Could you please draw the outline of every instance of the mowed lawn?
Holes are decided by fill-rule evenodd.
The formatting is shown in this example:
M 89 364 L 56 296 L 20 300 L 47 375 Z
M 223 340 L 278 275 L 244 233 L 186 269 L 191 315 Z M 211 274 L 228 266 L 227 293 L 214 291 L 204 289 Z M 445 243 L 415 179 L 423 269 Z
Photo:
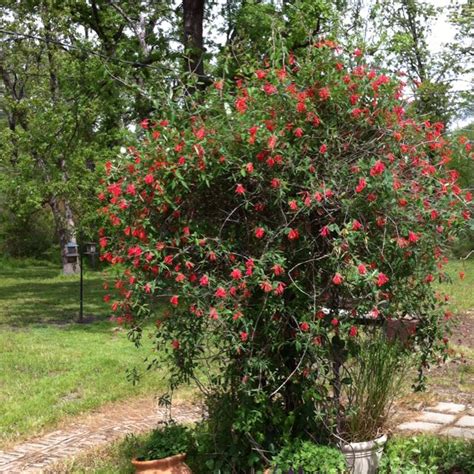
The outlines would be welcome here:
M 62 276 L 59 267 L 48 263 L 7 261 L 0 260 L 0 447 L 23 438 L 27 438 L 53 427 L 66 418 L 97 407 L 107 402 L 152 393 L 161 394 L 165 385 L 163 373 L 155 371 L 147 373 L 135 387 L 126 379 L 126 370 L 135 367 L 141 370 L 145 368 L 143 360 L 150 352 L 150 346 L 137 349 L 127 338 L 127 333 L 108 320 L 109 314 L 108 308 L 102 301 L 103 292 L 102 288 L 103 276 L 100 272 L 86 272 L 85 283 L 85 315 L 94 321 L 86 324 L 76 324 L 79 305 L 79 278 L 74 276 L 68 277 Z
M 458 260 L 449 262 L 445 268 L 446 272 L 450 277 L 453 282 L 440 285 L 442 290 L 450 295 L 453 306 L 452 310 L 457 313 L 463 313 L 469 310 L 474 310 L 474 258 L 467 260 Z

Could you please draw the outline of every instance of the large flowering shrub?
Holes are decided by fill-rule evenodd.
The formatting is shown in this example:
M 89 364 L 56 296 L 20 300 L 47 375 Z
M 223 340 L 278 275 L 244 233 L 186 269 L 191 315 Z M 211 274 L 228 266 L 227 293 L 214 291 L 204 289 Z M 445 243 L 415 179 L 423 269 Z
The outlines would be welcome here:
M 423 366 L 443 348 L 444 320 L 450 316 L 432 284 L 441 275 L 447 246 L 470 215 L 465 204 L 472 198 L 456 185 L 457 172 L 449 170 L 450 159 L 461 152 L 469 155 L 470 145 L 463 140 L 449 144 L 441 123 L 419 123 L 405 116 L 401 82 L 365 65 L 359 50 L 347 55 L 328 41 L 321 41 L 298 58 L 291 55 L 233 81 L 218 81 L 192 109 L 172 104 L 159 118 L 143 120 L 144 138 L 142 144 L 107 165 L 104 187 L 100 197 L 109 226 L 101 231 L 102 258 L 124 270 L 115 285 L 120 297 L 110 299 L 118 321 L 129 323 L 136 339 L 144 322 L 152 320 L 156 325 L 156 346 L 169 355 L 172 387 L 194 379 L 207 395 L 216 432 L 222 428 L 236 454 L 254 447 L 255 459 L 276 440 L 307 429 L 316 437 L 334 429 L 331 409 L 340 410 L 340 390 L 345 383 L 344 364 L 371 323 L 413 316 L 419 320 L 413 342 Z

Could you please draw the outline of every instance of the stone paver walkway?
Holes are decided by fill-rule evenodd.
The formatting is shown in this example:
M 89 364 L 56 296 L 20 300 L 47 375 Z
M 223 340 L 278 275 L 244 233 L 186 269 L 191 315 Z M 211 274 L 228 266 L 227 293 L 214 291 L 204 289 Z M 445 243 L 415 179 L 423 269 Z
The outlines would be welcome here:
M 460 437 L 468 439 L 474 439 L 474 408 L 461 404 L 446 402 L 438 402 L 435 406 L 429 407 L 423 410 L 415 417 L 413 421 L 403 423 L 397 426 L 398 430 L 422 433 L 427 433 L 451 436 Z
M 168 419 L 169 412 L 165 409 L 148 402 L 143 405 L 130 407 L 120 406 L 118 412 L 100 413 L 90 416 L 86 420 L 18 445 L 7 451 L 0 451 L 0 473 L 38 473 L 48 466 L 65 459 L 72 457 L 90 449 L 113 441 L 123 437 L 129 433 L 138 433 L 152 430 L 159 423 Z M 202 416 L 202 411 L 199 407 L 187 405 L 176 405 L 172 411 L 172 418 L 178 422 L 189 422 L 199 420 Z

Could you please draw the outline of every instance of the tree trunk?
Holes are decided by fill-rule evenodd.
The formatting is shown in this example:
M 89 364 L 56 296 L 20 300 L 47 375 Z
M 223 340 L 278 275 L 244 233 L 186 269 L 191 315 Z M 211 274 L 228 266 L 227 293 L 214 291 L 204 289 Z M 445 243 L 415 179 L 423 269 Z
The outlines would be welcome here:
M 61 258 L 64 275 L 78 274 L 80 271 L 80 267 L 78 251 L 78 246 L 74 251 L 72 256 L 68 249 L 68 244 L 77 245 L 76 234 L 76 227 L 71 207 L 67 201 L 60 202 L 57 198 L 54 197 L 50 199 L 50 205 L 55 221 L 56 229 L 61 251 Z
M 183 30 L 184 36 L 183 41 L 185 52 L 186 70 L 197 75 L 200 82 L 205 82 L 205 78 L 203 60 L 204 47 L 203 36 L 203 24 L 205 0 L 183 0 Z

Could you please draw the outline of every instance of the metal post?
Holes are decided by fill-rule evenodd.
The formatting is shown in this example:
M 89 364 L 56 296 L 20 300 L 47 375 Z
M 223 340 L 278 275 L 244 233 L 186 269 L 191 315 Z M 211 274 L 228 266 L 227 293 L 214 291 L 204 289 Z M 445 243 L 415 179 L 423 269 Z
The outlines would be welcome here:
M 79 322 L 82 323 L 83 321 L 83 258 L 81 246 L 79 244 L 78 251 L 79 249 L 80 265 L 80 305 Z

